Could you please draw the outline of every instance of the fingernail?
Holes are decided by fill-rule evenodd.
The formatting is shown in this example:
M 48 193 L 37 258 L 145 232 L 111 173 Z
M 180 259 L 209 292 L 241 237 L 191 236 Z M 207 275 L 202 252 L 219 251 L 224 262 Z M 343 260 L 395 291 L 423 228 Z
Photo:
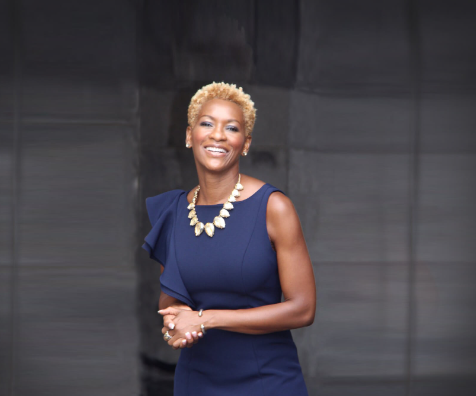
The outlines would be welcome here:
M 189 332 L 186 332 L 185 335 L 187 339 L 191 339 L 191 336 Z
M 202 332 L 199 332 L 198 334 L 198 338 L 199 336 L 200 338 L 203 337 L 203 336 Z
M 184 345 L 186 345 L 187 341 L 185 340 L 183 340 L 182 343 Z
M 156 312 L 160 313 L 164 310 L 159 310 Z
M 197 336 L 197 332 L 195 331 L 193 331 L 192 334 L 193 337 L 196 337 Z
M 172 323 L 170 323 L 169 322 L 168 327 L 173 330 L 175 327 L 176 326 Z

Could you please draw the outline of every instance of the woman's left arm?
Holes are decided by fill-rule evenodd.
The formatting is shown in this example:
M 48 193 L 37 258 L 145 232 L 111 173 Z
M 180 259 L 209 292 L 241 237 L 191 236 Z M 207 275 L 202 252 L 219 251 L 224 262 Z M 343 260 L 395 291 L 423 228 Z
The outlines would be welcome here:
M 198 318 L 196 312 L 182 312 L 175 317 L 176 330 L 188 328 L 203 324 L 206 330 L 214 328 L 230 331 L 251 334 L 261 334 L 298 328 L 311 325 L 314 320 L 316 305 L 316 294 L 315 281 L 311 262 L 306 245 L 298 215 L 290 199 L 278 192 L 270 194 L 267 209 L 267 226 L 268 234 L 277 254 L 279 277 L 284 298 L 283 302 L 254 308 L 234 310 L 205 310 L 201 318 Z

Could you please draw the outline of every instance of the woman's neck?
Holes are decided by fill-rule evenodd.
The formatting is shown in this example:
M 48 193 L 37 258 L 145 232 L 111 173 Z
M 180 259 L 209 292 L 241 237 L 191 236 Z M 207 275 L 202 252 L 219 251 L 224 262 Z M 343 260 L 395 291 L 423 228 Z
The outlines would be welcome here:
M 239 170 L 237 169 L 223 174 L 212 174 L 203 172 L 199 177 L 200 190 L 198 196 L 197 205 L 212 205 L 226 202 L 238 180 Z

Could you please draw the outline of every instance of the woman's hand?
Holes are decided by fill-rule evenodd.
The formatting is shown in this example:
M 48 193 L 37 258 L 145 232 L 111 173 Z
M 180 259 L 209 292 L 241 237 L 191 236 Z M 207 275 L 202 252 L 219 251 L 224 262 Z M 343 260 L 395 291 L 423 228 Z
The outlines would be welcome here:
M 198 312 L 192 310 L 188 307 L 188 309 L 178 308 L 174 306 L 158 311 L 160 314 L 164 316 L 164 326 L 162 330 L 163 335 L 167 330 L 172 337 L 167 343 L 176 349 L 186 347 L 190 347 L 203 337 L 200 326 Z
M 180 338 L 173 342 L 171 346 L 175 349 L 181 349 L 185 347 L 189 348 L 198 342 L 199 339 L 203 337 L 203 336 L 202 332 L 191 331 L 193 332 L 187 332 L 185 335 L 186 338 Z M 167 328 L 168 327 L 163 327 L 162 329 L 162 333 L 165 334 L 168 330 L 169 334 L 172 338 L 175 334 L 175 333 Z M 169 340 L 169 345 L 172 340 Z
M 165 327 L 172 330 L 174 329 L 175 325 L 173 322 L 173 320 L 175 316 L 174 314 L 165 314 L 165 315 L 161 312 L 165 310 L 160 310 L 157 312 L 163 315 L 163 319 L 164 327 Z M 187 310 L 191 311 L 192 309 L 188 306 L 185 304 L 175 304 L 167 308 L 175 308 L 179 310 Z

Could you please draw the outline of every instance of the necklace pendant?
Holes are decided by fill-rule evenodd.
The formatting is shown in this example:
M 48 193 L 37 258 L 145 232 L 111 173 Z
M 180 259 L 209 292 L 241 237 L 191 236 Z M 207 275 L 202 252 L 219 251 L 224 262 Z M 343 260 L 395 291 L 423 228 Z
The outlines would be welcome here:
M 198 222 L 195 226 L 195 235 L 198 236 L 203 232 L 204 228 L 204 224 L 202 222 Z
M 215 226 L 211 223 L 206 223 L 205 227 L 204 225 L 205 231 L 209 237 L 213 237 L 215 230 Z
M 241 178 L 241 173 L 238 178 L 238 182 L 235 186 L 231 194 L 220 211 L 219 215 L 214 218 L 213 223 L 206 223 L 205 225 L 199 221 L 196 211 L 196 203 L 200 187 L 199 185 L 196 189 L 191 203 L 188 204 L 187 209 L 190 210 L 188 217 L 190 219 L 190 226 L 194 226 L 194 230 L 197 237 L 201 235 L 204 230 L 209 237 L 213 237 L 215 232 L 215 227 L 217 228 L 224 229 L 226 224 L 225 219 L 226 218 L 230 217 L 229 209 L 230 210 L 234 209 L 232 202 L 236 202 L 236 198 L 241 196 L 240 191 L 244 189 L 240 182 Z
M 223 209 L 221 209 L 220 212 L 220 216 L 224 218 L 226 218 L 230 217 L 230 215 L 228 211 L 229 210 Z
M 214 219 L 213 223 L 214 225 L 215 226 L 221 229 L 225 228 L 225 221 L 222 217 L 218 216 L 217 215 Z
M 232 210 L 234 207 L 231 202 L 226 202 L 223 207 L 224 209 L 228 210 Z M 225 215 L 224 217 L 226 217 Z

